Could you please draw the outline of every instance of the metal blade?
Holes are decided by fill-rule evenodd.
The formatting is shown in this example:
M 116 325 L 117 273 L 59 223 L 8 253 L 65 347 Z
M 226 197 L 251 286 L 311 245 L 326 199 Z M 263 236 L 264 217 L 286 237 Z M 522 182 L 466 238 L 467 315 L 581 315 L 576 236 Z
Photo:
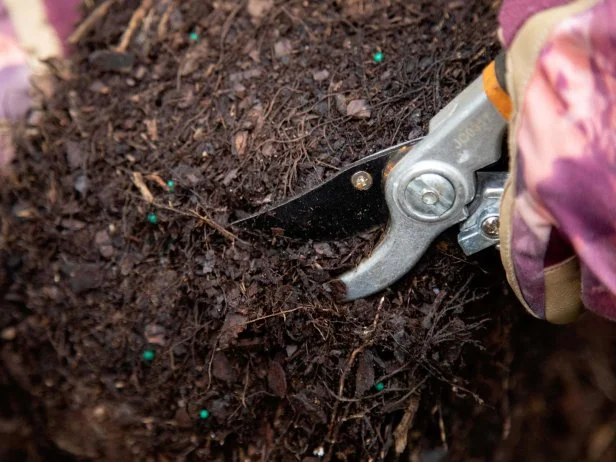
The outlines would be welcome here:
M 233 225 L 252 230 L 281 233 L 288 237 L 318 240 L 341 239 L 370 229 L 388 222 L 389 212 L 386 204 L 382 186 L 388 165 L 406 154 L 417 140 L 413 140 L 389 148 L 364 158 L 346 168 L 324 183 L 271 209 L 236 222 Z

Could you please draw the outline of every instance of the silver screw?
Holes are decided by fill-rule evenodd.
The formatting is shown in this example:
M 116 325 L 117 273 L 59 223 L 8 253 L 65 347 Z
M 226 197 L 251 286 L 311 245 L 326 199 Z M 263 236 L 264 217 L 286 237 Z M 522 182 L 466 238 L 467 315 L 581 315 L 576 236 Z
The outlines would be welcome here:
M 422 200 L 424 204 L 431 206 L 435 204 L 439 199 L 438 195 L 434 192 L 429 190 L 424 190 L 424 192 L 422 192 Z
M 364 191 L 370 189 L 373 183 L 372 176 L 368 172 L 364 171 L 359 171 L 352 174 L 351 181 L 356 190 Z
M 495 238 L 499 236 L 499 231 L 500 221 L 498 216 L 491 216 L 484 219 L 481 224 L 481 228 L 483 233 L 487 236 L 491 238 Z
M 426 173 L 418 176 L 408 183 L 405 192 L 406 208 L 412 213 L 424 218 L 437 218 L 441 216 L 451 208 L 455 200 L 456 195 L 454 187 L 444 176 L 434 173 Z

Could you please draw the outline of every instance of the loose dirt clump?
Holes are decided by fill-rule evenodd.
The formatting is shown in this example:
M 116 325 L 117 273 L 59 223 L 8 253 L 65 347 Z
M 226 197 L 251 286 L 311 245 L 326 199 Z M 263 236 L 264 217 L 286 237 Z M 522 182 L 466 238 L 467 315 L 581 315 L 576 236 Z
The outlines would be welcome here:
M 3 296 L 0 382 L 2 397 L 0 429 L 7 458 L 39 460 L 129 459 L 152 460 L 437 460 L 446 453 L 451 460 L 520 460 L 512 437 L 530 438 L 538 454 L 545 454 L 536 431 L 554 415 L 574 419 L 576 408 L 557 400 L 558 409 L 536 411 L 533 404 L 552 377 L 537 365 L 558 350 L 559 330 L 527 319 L 510 296 L 495 253 L 468 260 L 456 249 L 455 230 L 439 239 L 412 273 L 383 294 L 348 304 L 337 303 L 326 283 L 368 254 L 380 235 L 378 231 L 339 242 L 297 242 L 280 237 L 264 240 L 240 233 L 230 223 L 326 179 L 346 164 L 394 143 L 424 135 L 430 118 L 473 79 L 497 52 L 495 2 L 353 0 L 320 2 L 142 1 L 113 6 L 81 39 L 69 61 L 51 63 L 57 88 L 21 126 L 17 158 L 2 190 L 1 283 Z M 616 416 L 610 393 L 591 387 L 584 391 L 599 408 L 581 439 L 566 448 L 579 454 L 610 454 L 608 423 Z M 572 378 L 559 389 L 559 398 L 576 396 Z M 610 365 L 602 363 L 604 383 L 613 387 Z M 523 432 L 526 421 L 536 422 L 532 436 Z M 568 362 L 560 371 L 576 370 L 581 362 Z M 553 447 L 554 458 L 565 453 Z

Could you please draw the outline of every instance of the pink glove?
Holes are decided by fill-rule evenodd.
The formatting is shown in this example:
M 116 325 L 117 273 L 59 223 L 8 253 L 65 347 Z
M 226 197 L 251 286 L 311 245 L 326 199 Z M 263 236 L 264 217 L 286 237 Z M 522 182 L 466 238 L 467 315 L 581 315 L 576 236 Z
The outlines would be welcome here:
M 500 17 L 502 38 L 508 50 L 508 89 L 513 99 L 514 113 L 510 128 L 511 181 L 506 190 L 501 208 L 501 255 L 511 286 L 528 310 L 536 316 L 556 323 L 572 321 L 585 308 L 610 319 L 616 319 L 616 0 L 504 0 Z
M 30 89 L 30 80 L 33 75 L 45 73 L 45 67 L 39 60 L 61 55 L 66 51 L 64 44 L 79 16 L 78 11 L 79 0 L 0 0 L 0 175 L 14 156 L 10 131 L 12 122 L 24 116 L 31 104 Z

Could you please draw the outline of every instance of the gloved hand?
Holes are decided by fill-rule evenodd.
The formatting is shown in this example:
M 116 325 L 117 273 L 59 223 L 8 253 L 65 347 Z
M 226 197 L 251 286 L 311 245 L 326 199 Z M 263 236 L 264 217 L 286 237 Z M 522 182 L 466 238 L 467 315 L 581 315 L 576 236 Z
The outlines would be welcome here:
M 501 203 L 501 256 L 512 288 L 530 313 L 554 323 L 565 323 L 574 320 L 585 308 L 609 319 L 616 319 L 616 0 L 504 0 L 500 15 L 501 37 L 507 49 L 507 87 L 513 102 L 509 139 L 511 177 Z
M 25 2 L 21 0 L 0 0 L 0 175 L 2 175 L 13 156 L 13 143 L 11 137 L 11 124 L 24 116 L 32 104 L 31 91 L 31 78 L 44 76 L 48 68 L 43 64 L 42 60 L 63 55 L 66 51 L 64 44 L 79 16 L 78 7 L 80 0 L 55 0 L 32 2 Z

